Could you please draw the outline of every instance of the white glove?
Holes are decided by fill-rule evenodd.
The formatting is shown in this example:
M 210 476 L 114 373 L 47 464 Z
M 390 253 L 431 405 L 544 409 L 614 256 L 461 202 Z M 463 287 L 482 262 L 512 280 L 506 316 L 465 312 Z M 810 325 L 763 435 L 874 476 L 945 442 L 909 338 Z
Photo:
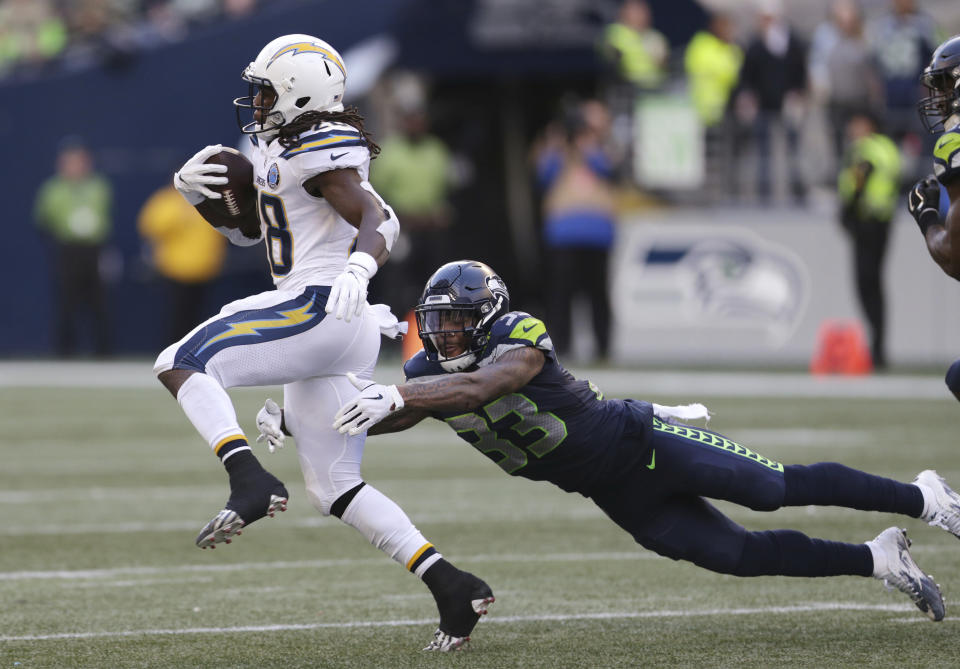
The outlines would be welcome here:
M 197 153 L 190 159 L 174 174 L 173 183 L 175 187 L 190 204 L 195 206 L 205 199 L 220 199 L 223 195 L 210 189 L 207 185 L 222 185 L 227 183 L 228 179 L 224 176 L 215 176 L 227 172 L 227 166 L 216 164 L 208 164 L 203 161 L 223 150 L 221 143 L 206 147 Z
M 362 380 L 349 371 L 346 376 L 351 383 L 363 392 L 344 404 L 335 416 L 333 426 L 341 433 L 349 433 L 352 437 L 368 429 L 391 413 L 400 409 L 405 405 L 396 385 L 387 386 L 366 380 Z
M 259 243 L 263 238 L 262 229 L 259 237 L 255 238 L 248 237 L 238 228 L 229 228 L 218 226 L 214 228 L 224 236 L 234 245 L 245 247 L 251 246 Z
M 283 414 L 280 408 L 273 400 L 268 398 L 263 406 L 258 413 L 256 419 L 257 427 L 260 433 L 256 440 L 258 443 L 266 440 L 269 452 L 273 453 L 284 445 L 285 436 L 282 430 L 282 426 Z
M 366 302 L 367 288 L 370 278 L 376 273 L 378 266 L 375 260 L 371 255 L 364 252 L 357 251 L 348 256 L 346 269 L 334 280 L 325 308 L 327 314 L 335 313 L 336 319 L 343 319 L 349 322 L 353 316 L 360 316 Z

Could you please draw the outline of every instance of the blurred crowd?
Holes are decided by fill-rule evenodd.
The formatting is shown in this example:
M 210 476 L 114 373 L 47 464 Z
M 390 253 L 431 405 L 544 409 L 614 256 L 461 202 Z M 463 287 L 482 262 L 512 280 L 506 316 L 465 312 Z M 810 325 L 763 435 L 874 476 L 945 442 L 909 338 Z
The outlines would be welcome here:
M 749 4 L 751 14 L 712 14 L 709 24 L 680 49 L 673 51 L 656 28 L 656 18 L 646 0 L 623 1 L 618 20 L 607 27 L 600 46 L 608 72 L 602 94 L 615 116 L 615 125 L 628 128 L 644 119 L 643 108 L 670 93 L 688 97 L 703 133 L 703 196 L 711 200 L 768 203 L 775 198 L 773 177 L 783 171 L 787 200 L 803 206 L 811 187 L 834 184 L 848 143 L 847 126 L 853 115 L 868 110 L 878 123 L 878 130 L 890 136 L 903 152 L 903 183 L 911 183 L 932 146 L 919 121 L 915 106 L 922 93 L 918 78 L 936 46 L 960 26 L 941 26 L 914 0 L 891 0 L 881 5 L 874 3 L 869 18 L 857 0 L 832 0 L 828 15 L 813 30 L 802 33 L 790 23 L 783 0 L 759 0 Z M 780 147 L 777 162 L 772 162 L 775 142 Z
M 738 5 L 735 13 L 709 13 L 703 27 L 684 44 L 672 43 L 659 31 L 654 6 L 645 0 L 616 1 L 617 16 L 599 29 L 595 48 L 600 67 L 588 85 L 557 91 L 552 120 L 541 119 L 526 137 L 525 165 L 534 232 L 527 238 L 553 289 L 541 297 L 560 355 L 571 353 L 571 325 L 581 304 L 590 310 L 593 358 L 606 359 L 610 347 L 609 263 L 619 216 L 638 201 L 806 207 L 826 199 L 851 240 L 858 291 L 872 331 L 874 360 L 882 367 L 884 306 L 880 278 L 890 223 L 905 187 L 928 169 L 932 138 L 923 131 L 915 107 L 922 94 L 918 78 L 937 44 L 960 25 L 939 25 L 916 0 L 876 0 L 867 16 L 858 0 L 833 0 L 819 25 L 801 30 L 792 24 L 782 0 L 756 0 Z M 492 146 L 463 146 L 433 125 L 442 118 L 425 75 L 391 72 L 359 104 L 384 150 L 371 170 L 371 180 L 403 221 L 402 233 L 373 298 L 386 302 L 401 316 L 416 302 L 425 271 L 465 252 L 456 194 L 482 177 L 477 154 Z M 0 77 L 119 62 L 135 50 L 182 39 L 193 24 L 249 15 L 258 8 L 255 0 L 0 0 Z M 154 271 L 170 288 L 170 337 L 189 328 L 203 314 L 203 292 L 223 268 L 223 240 L 207 235 L 212 261 L 195 268 L 190 251 L 207 230 L 165 185 L 142 209 L 139 224 Z M 90 249 L 103 245 L 105 224 L 90 238 L 71 232 L 71 212 L 46 213 L 38 206 L 37 220 L 58 242 L 62 277 L 82 265 L 90 277 Z M 62 299 L 58 349 L 64 355 L 73 350 L 69 324 L 83 301 Z M 677 171 L 642 138 L 670 136 L 681 158 Z M 67 172 L 57 189 L 79 188 L 77 175 Z M 105 321 L 100 300 L 89 305 L 97 322 Z M 516 192 L 502 198 L 516 204 Z M 678 133 L 692 141 L 675 143 Z
M 179 41 L 185 37 L 191 25 L 246 16 L 256 9 L 258 0 L 0 0 L 0 78 L 40 76 L 52 71 L 78 69 L 97 64 L 120 66 L 139 50 Z

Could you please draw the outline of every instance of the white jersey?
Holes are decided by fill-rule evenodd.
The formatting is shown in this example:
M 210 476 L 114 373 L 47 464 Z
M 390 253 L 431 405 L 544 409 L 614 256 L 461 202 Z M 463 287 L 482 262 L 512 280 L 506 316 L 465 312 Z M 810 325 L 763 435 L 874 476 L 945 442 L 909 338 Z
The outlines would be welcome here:
M 295 290 L 311 285 L 330 285 L 343 270 L 357 235 L 357 229 L 344 220 L 324 198 L 310 195 L 303 187 L 305 182 L 320 173 L 336 169 L 355 168 L 364 182 L 368 179 L 370 155 L 364 139 L 355 127 L 342 123 L 325 122 L 301 134 L 301 145 L 287 149 L 276 140 L 267 143 L 252 136 L 253 146 L 251 156 L 254 175 L 254 184 L 258 191 L 258 206 L 268 259 L 275 284 L 280 289 Z

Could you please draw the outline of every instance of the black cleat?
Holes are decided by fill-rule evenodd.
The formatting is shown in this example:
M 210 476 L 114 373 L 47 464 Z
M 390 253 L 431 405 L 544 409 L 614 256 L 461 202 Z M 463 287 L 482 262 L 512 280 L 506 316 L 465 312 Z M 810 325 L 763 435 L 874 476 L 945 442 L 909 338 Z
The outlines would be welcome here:
M 431 642 L 422 650 L 448 652 L 462 649 L 470 639 L 470 634 L 482 615 L 486 615 L 489 607 L 495 600 L 491 589 L 483 580 L 470 573 L 459 570 L 455 581 L 434 596 L 440 613 L 440 623 Z
M 215 548 L 216 543 L 231 543 L 233 536 L 241 534 L 242 528 L 265 516 L 273 517 L 277 511 L 285 511 L 288 499 L 288 493 L 285 487 L 277 478 L 265 471 L 261 471 L 239 491 L 232 484 L 230 497 L 224 508 L 202 529 L 196 539 L 196 545 L 201 548 Z

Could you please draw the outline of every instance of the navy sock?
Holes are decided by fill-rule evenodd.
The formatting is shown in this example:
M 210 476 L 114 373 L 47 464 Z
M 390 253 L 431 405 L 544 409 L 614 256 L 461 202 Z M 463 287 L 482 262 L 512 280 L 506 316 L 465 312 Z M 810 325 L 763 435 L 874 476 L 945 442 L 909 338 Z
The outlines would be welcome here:
M 240 450 L 227 459 L 223 464 L 228 473 L 231 485 L 231 487 L 236 483 L 242 484 L 259 473 L 264 471 L 262 466 L 250 450 Z
M 811 538 L 799 532 L 791 530 L 760 531 L 747 533 L 741 558 L 734 574 L 740 576 L 781 575 L 786 576 L 812 577 L 846 575 L 872 576 L 873 570 L 873 559 L 869 547 L 864 544 L 852 544 Z
M 913 485 L 870 474 L 835 463 L 818 463 L 813 465 L 792 465 L 784 467 L 784 477 L 785 487 L 784 506 L 816 505 L 821 506 L 832 505 L 856 509 L 896 513 L 919 518 L 923 508 L 923 497 L 919 488 Z

